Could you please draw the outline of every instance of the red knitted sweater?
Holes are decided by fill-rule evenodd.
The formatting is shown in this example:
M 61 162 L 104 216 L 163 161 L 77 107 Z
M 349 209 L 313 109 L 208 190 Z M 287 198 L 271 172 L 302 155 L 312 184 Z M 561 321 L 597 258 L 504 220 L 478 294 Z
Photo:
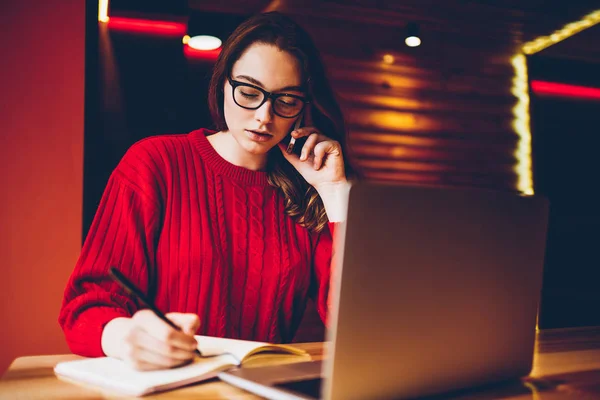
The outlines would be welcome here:
M 102 356 L 101 336 L 104 326 L 115 317 L 129 317 L 142 307 L 112 281 L 106 272 L 110 266 L 116 266 L 153 299 L 162 312 L 186 312 L 198 314 L 202 323 L 197 334 L 273 342 L 291 342 L 300 322 L 309 295 L 314 298 L 321 318 L 326 318 L 332 252 L 331 225 L 319 234 L 301 227 L 284 213 L 284 199 L 281 191 L 267 184 L 267 172 L 253 171 L 230 164 L 216 152 L 205 136 L 214 132 L 201 129 L 188 134 L 157 136 L 144 139 L 130 148 L 111 176 L 73 273 L 65 290 L 59 321 L 73 353 L 88 356 Z

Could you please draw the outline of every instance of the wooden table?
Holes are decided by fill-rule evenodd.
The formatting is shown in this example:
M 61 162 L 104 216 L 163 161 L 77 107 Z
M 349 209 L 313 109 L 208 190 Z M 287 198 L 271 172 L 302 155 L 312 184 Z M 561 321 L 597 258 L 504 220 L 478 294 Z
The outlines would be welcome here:
M 498 385 L 484 389 L 464 391 L 445 397 L 456 399 L 510 399 L 514 400 L 591 399 L 600 399 L 600 327 L 548 330 L 539 332 L 536 344 L 534 367 L 530 377 L 520 382 Z M 60 399 L 109 399 L 126 398 L 60 380 L 53 374 L 53 367 L 57 362 L 81 358 L 74 355 L 52 355 L 50 356 L 34 356 L 17 358 L 11 365 L 0 381 L 0 399 L 22 400 L 29 399 L 43 399 L 47 400 Z M 217 380 L 207 382 L 147 397 L 151 399 L 257 399 L 257 397 Z M 321 359 L 323 354 L 323 343 L 306 343 L 295 345 L 306 350 L 316 359 Z

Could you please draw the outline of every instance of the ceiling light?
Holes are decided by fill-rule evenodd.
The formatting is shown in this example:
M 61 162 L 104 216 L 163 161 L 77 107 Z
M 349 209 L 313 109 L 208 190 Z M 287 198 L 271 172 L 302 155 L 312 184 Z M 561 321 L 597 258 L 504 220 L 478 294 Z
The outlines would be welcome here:
M 194 49 L 199 50 L 213 50 L 217 49 L 221 46 L 222 42 L 219 38 L 213 36 L 205 35 L 192 36 L 194 37 L 189 38 L 187 45 Z
M 410 36 L 405 39 L 405 44 L 410 47 L 417 47 L 421 44 L 421 40 L 419 37 L 415 36 Z
M 420 45 L 421 44 L 421 40 L 419 34 L 419 25 L 413 22 L 412 22 L 407 25 L 406 30 L 405 42 L 407 46 L 412 47 L 416 47 Z

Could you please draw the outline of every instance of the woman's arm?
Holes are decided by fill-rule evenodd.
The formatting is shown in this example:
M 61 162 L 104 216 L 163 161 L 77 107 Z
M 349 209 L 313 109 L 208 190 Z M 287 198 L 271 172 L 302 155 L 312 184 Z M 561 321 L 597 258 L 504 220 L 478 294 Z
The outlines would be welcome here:
M 333 271 L 335 250 L 333 246 L 333 236 L 338 224 L 330 222 L 324 230 L 318 234 L 313 253 L 313 270 L 309 294 L 315 303 L 319 315 L 324 324 L 328 327 L 329 315 L 331 303 L 331 292 L 332 282 L 331 282 Z
M 85 242 L 78 261 L 65 290 L 59 320 L 69 346 L 74 353 L 87 356 L 100 356 L 104 355 L 101 343 L 103 329 L 111 320 L 121 317 L 130 317 L 139 309 L 139 305 L 112 280 L 108 274 L 108 269 L 112 266 L 117 267 L 144 291 L 148 292 L 150 275 L 153 268 L 155 234 L 158 214 L 154 205 L 149 204 L 147 200 L 137 192 L 121 176 L 117 170 L 110 178 Z
M 139 309 L 139 305 L 108 275 L 109 267 L 117 267 L 147 294 L 155 274 L 155 249 L 161 214 L 159 190 L 156 183 L 160 169 L 151 156 L 151 143 L 147 140 L 142 140 L 131 147 L 111 174 L 74 270 L 65 289 L 59 320 L 69 346 L 74 353 L 86 356 L 104 356 L 101 340 L 104 327 L 113 319 L 122 317 L 129 318 Z

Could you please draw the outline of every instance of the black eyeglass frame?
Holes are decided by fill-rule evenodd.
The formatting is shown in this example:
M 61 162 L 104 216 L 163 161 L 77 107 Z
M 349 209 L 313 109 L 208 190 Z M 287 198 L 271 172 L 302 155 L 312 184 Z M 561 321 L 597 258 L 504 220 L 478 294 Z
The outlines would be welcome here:
M 250 110 L 254 110 L 258 109 L 271 98 L 273 99 L 273 109 L 274 113 L 280 117 L 289 119 L 294 118 L 301 114 L 304 109 L 306 105 L 310 103 L 310 100 L 305 97 L 293 94 L 285 93 L 275 93 L 269 92 L 255 85 L 249 83 L 237 81 L 229 77 L 228 80 L 232 88 L 232 97 L 234 101 L 239 107 Z M 235 89 L 240 86 L 250 87 L 259 91 L 263 93 L 264 97 L 262 101 L 258 106 L 252 107 L 243 106 L 238 103 L 235 97 Z M 285 116 L 278 113 L 274 102 L 281 97 L 292 97 L 301 101 L 302 103 L 302 107 L 298 113 L 292 116 Z

